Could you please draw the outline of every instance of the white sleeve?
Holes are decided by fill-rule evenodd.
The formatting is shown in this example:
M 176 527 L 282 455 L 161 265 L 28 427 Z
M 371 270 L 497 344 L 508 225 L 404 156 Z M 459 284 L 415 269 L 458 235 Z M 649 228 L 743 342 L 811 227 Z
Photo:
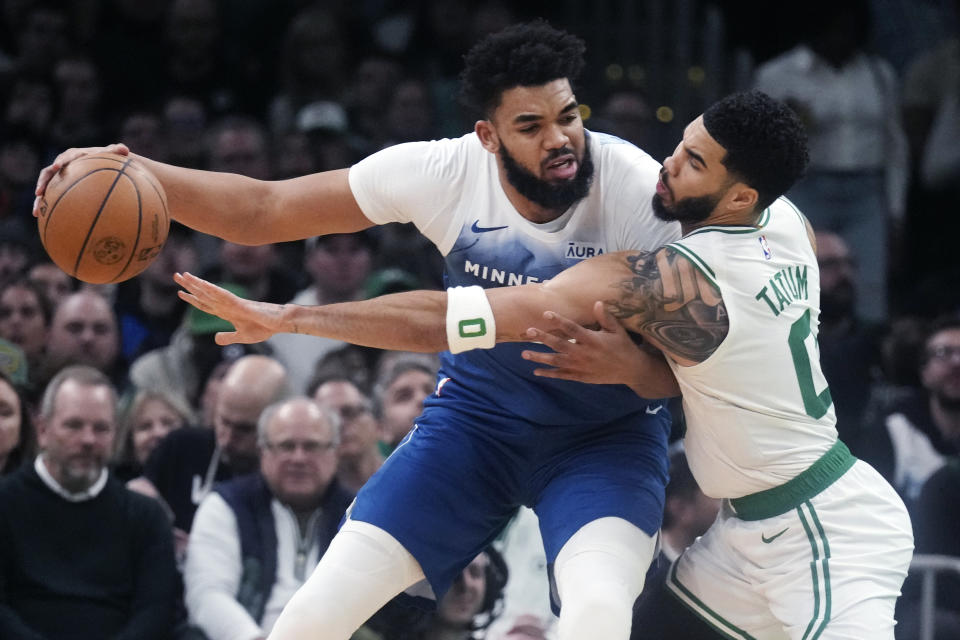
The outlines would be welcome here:
M 679 223 L 663 221 L 657 218 L 653 212 L 652 201 L 662 165 L 644 152 L 635 151 L 621 173 L 613 180 L 608 189 L 608 196 L 614 199 L 614 205 L 611 209 L 614 216 L 615 241 L 613 250 L 639 250 L 652 251 L 681 237 Z
M 185 601 L 191 623 L 197 625 L 212 640 L 253 640 L 266 635 L 236 599 L 242 572 L 241 552 L 236 518 L 228 505 L 219 494 L 211 493 L 202 502 L 196 512 L 190 534 L 184 570 Z
M 351 167 L 348 175 L 350 187 L 357 202 L 366 217 L 376 224 L 413 222 L 422 234 L 440 248 L 451 242 L 450 234 L 459 232 L 460 223 L 451 212 L 463 194 L 464 179 L 468 172 L 469 140 L 465 138 L 399 144 L 374 153 Z

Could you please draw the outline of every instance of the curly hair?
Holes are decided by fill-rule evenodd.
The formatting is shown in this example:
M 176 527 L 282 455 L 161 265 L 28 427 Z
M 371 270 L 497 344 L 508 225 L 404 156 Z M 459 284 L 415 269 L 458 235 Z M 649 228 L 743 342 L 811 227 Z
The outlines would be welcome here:
M 757 210 L 764 209 L 785 192 L 804 175 L 809 159 L 805 129 L 796 114 L 788 107 L 760 91 L 748 91 L 729 95 L 711 106 L 702 114 L 705 129 L 726 151 L 723 163 L 729 172 L 755 189 L 759 193 Z
M 499 104 L 503 92 L 514 87 L 538 86 L 557 79 L 565 78 L 573 83 L 583 69 L 585 45 L 580 38 L 555 28 L 542 19 L 510 26 L 481 40 L 464 56 L 465 66 L 460 75 L 460 100 L 466 107 L 488 118 Z

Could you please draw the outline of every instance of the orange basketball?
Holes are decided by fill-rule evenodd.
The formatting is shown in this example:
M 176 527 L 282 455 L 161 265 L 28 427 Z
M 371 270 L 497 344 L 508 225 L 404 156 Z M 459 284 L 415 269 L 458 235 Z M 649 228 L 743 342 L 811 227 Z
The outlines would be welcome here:
M 169 217 L 165 193 L 159 181 L 141 164 L 132 158 L 110 153 L 101 153 L 75 159 L 54 176 L 47 186 L 39 208 L 38 229 L 43 246 L 55 264 L 68 274 L 85 282 L 97 284 L 119 282 L 134 277 L 145 269 L 161 251 L 169 232 Z

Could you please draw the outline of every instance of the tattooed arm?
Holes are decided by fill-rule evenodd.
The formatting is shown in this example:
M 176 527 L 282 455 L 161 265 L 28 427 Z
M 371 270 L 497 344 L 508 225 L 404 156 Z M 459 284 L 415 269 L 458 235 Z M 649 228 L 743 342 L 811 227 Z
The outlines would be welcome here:
M 717 349 L 727 335 L 729 324 L 725 306 L 719 291 L 686 257 L 666 246 L 653 253 L 629 252 L 621 254 L 630 275 L 620 278 L 618 295 L 604 300 L 608 310 L 628 330 L 641 334 L 648 341 L 681 365 L 688 366 L 704 361 Z
M 588 260 L 559 275 L 542 287 L 551 293 L 551 302 L 558 300 L 579 315 L 567 317 L 555 306 L 526 335 L 551 347 L 554 352 L 524 351 L 524 358 L 550 367 L 536 370 L 537 375 L 595 383 L 617 382 L 628 385 L 641 396 L 650 398 L 679 395 L 679 387 L 657 348 L 681 365 L 692 365 L 704 360 L 715 351 L 726 335 L 728 324 L 723 302 L 716 288 L 683 256 L 667 247 L 655 252 L 622 252 Z M 593 330 L 584 328 L 583 308 L 598 297 L 600 302 L 594 303 L 594 316 L 601 329 Z M 626 337 L 623 327 L 644 337 L 643 352 Z

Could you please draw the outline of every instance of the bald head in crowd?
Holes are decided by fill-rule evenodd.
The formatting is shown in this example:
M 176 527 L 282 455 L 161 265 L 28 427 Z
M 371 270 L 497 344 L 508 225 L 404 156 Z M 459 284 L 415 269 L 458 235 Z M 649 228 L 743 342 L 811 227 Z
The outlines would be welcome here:
M 231 365 L 222 382 L 218 396 L 213 419 L 217 444 L 223 459 L 239 472 L 254 471 L 258 464 L 257 425 L 260 414 L 264 408 L 288 395 L 287 375 L 284 367 L 275 359 L 261 355 L 250 355 L 240 358 Z
M 47 345 L 47 369 L 51 376 L 65 366 L 73 364 L 88 365 L 110 375 L 119 355 L 120 344 L 116 317 L 107 299 L 97 292 L 86 290 L 71 294 L 64 298 L 57 307 L 52 318 Z

